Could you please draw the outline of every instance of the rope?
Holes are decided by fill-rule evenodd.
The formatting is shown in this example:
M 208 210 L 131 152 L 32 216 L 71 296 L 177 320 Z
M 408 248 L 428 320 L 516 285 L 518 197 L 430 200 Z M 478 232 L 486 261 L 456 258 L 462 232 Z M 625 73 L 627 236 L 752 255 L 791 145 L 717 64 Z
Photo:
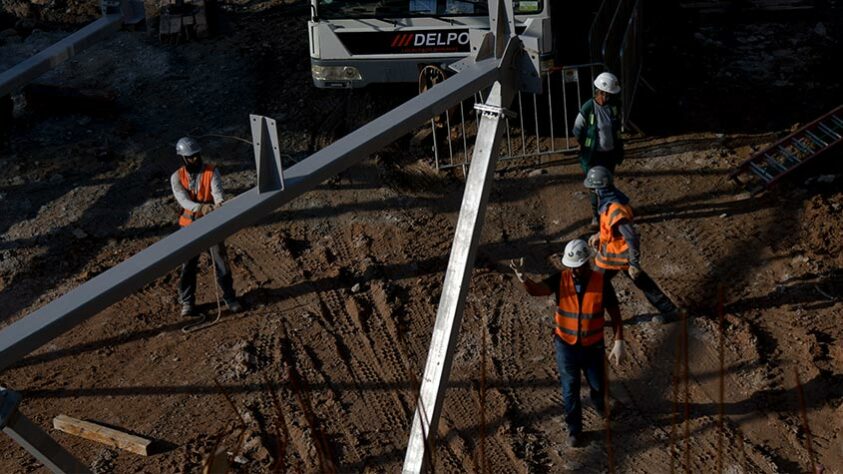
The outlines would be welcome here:
M 209 133 L 210 134 L 205 134 L 196 138 L 214 137 L 231 139 L 239 141 L 252 145 L 252 141 L 237 136 L 217 134 Z
M 218 323 L 221 318 L 221 307 L 218 284 L 217 283 L 217 274 L 213 254 L 211 253 L 210 257 L 212 270 L 214 279 L 213 283 L 214 287 L 217 306 L 217 314 L 214 320 L 207 322 L 207 318 L 205 314 L 202 314 L 198 320 L 184 326 L 181 331 L 186 334 L 210 327 Z

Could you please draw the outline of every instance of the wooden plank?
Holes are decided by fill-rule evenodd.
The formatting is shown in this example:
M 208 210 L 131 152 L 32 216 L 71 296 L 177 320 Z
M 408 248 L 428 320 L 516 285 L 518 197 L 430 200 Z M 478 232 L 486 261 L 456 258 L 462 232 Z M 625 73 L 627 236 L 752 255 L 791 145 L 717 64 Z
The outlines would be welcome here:
M 87 439 L 145 456 L 149 456 L 149 447 L 152 441 L 138 436 L 132 435 L 110 428 L 94 423 L 80 420 L 64 415 L 59 415 L 54 418 L 53 423 L 54 428 L 61 431 Z

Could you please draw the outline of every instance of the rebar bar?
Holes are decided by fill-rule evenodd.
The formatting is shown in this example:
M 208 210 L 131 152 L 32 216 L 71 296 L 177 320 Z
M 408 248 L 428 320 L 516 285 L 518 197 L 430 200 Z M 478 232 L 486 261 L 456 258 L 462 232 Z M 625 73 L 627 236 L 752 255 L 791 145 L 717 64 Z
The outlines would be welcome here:
M 806 410 L 803 386 L 799 376 L 798 369 L 794 366 L 794 371 L 800 407 L 800 412 L 803 424 L 803 429 L 806 436 L 806 446 L 808 451 L 812 474 L 817 472 L 815 457 L 812 445 L 812 437 Z
M 606 443 L 608 467 L 609 474 L 615 474 L 615 469 L 612 440 L 611 419 L 610 393 L 609 386 L 609 367 L 608 358 L 604 355 L 603 359 L 604 369 L 604 411 L 605 421 Z
M 718 301 L 717 308 L 719 323 L 719 399 L 718 432 L 717 463 L 717 472 L 722 474 L 724 467 L 723 452 L 724 428 L 725 400 L 725 370 L 724 357 L 725 348 L 724 325 L 724 293 L 722 284 L 718 286 Z

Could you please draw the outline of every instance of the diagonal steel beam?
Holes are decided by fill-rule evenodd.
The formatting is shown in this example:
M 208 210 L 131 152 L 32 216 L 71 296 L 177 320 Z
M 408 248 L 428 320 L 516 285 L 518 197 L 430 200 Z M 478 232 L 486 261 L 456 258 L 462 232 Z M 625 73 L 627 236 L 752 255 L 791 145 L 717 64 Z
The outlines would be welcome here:
M 501 62 L 502 73 L 499 82 L 495 83 L 485 104 L 474 106 L 482 113 L 448 265 L 446 272 L 426 364 L 407 448 L 403 469 L 404 474 L 417 474 L 423 472 L 433 454 L 432 450 L 448 383 L 454 353 L 460 330 L 466 296 L 481 234 L 487 204 L 506 119 L 504 115 L 516 92 L 515 85 L 514 64 L 521 50 L 521 41 L 515 38 L 509 40 Z
M 51 471 L 58 474 L 73 473 L 88 474 L 89 470 L 70 454 L 66 451 L 36 424 L 19 412 L 18 408 L 21 398 L 19 393 L 0 386 L 0 429 L 26 450 Z
M 494 58 L 479 62 L 453 77 L 385 114 L 285 171 L 284 178 L 285 190 L 259 192 L 256 187 L 227 202 L 224 206 L 189 226 L 165 238 L 123 262 L 3 329 L 0 333 L 0 372 L 27 354 L 171 270 L 185 261 L 243 228 L 251 225 L 278 208 L 363 159 L 478 91 L 493 84 L 499 77 L 498 61 Z
M 120 29 L 123 23 L 123 17 L 119 14 L 111 14 L 102 17 L 63 39 L 0 74 L 0 98 L 23 86 L 72 57 L 83 50 L 109 36 Z

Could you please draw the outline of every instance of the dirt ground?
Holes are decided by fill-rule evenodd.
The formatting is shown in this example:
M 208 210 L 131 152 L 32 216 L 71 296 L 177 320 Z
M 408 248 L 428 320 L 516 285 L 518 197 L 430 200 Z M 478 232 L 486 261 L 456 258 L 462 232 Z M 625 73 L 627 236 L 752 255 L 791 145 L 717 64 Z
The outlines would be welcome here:
M 685 390 L 674 382 L 681 323 L 659 325 L 643 296 L 623 276 L 616 279 L 629 345 L 629 359 L 610 370 L 612 394 L 625 408 L 612 423 L 612 458 L 617 472 L 716 472 L 720 438 L 726 473 L 809 472 L 812 460 L 831 472 L 843 472 L 843 238 L 840 153 L 831 156 L 767 194 L 752 198 L 726 178 L 731 170 L 753 152 L 843 102 L 843 89 L 831 66 L 839 57 L 842 20 L 838 2 L 803 2 L 806 10 L 757 10 L 759 2 L 730 2 L 726 10 L 674 7 L 652 12 L 644 75 L 653 90 L 641 89 L 634 114 L 645 135 L 631 137 L 616 182 L 632 198 L 642 239 L 643 266 L 676 301 L 689 310 L 688 423 L 683 425 Z M 177 269 L 34 352 L 0 375 L 0 384 L 22 392 L 21 410 L 96 472 L 200 472 L 202 462 L 218 445 L 228 452 L 234 472 L 319 472 L 324 451 L 340 472 L 398 472 L 402 462 L 464 185 L 462 170 L 437 172 L 427 151 L 402 140 L 227 240 L 236 288 L 248 310 L 206 330 L 184 335 L 176 297 Z M 176 230 L 176 207 L 168 177 L 179 165 L 171 146 L 186 133 L 202 138 L 207 160 L 221 166 L 229 196 L 255 186 L 252 147 L 234 138 L 249 139 L 248 113 L 276 117 L 288 166 L 412 96 L 412 87 L 385 87 L 354 92 L 317 90 L 311 85 L 305 32 L 306 10 L 300 3 L 245 1 L 220 3 L 217 37 L 173 47 L 139 31 L 123 31 L 41 78 L 40 82 L 115 91 L 118 111 L 105 115 L 35 112 L 16 98 L 16 117 L 0 156 L 0 326 L 13 322 Z M 602 418 L 584 401 L 588 446 L 566 448 L 561 396 L 551 343 L 551 300 L 529 297 L 505 267 L 510 258 L 525 256 L 528 273 L 536 277 L 555 271 L 563 242 L 588 233 L 589 207 L 579 167 L 570 155 L 500 163 L 489 205 L 433 459 L 436 472 L 605 472 L 609 467 Z M 81 18 L 91 18 L 90 3 L 5 1 L 0 68 L 7 67 L 62 37 Z M 156 454 L 144 458 L 55 431 L 50 420 L 60 414 L 104 423 L 156 440 Z M 6 436 L 0 437 L 0 472 L 47 472 Z M 719 404 L 718 286 L 725 292 L 725 403 Z M 217 312 L 211 274 L 203 256 L 198 302 L 206 314 Z M 808 425 L 801 420 L 796 373 L 801 380 Z M 18 13 L 26 2 L 41 13 Z M 721 408 L 726 416 L 721 439 L 718 421 Z M 28 16 L 35 24 L 22 24 L 13 17 Z

